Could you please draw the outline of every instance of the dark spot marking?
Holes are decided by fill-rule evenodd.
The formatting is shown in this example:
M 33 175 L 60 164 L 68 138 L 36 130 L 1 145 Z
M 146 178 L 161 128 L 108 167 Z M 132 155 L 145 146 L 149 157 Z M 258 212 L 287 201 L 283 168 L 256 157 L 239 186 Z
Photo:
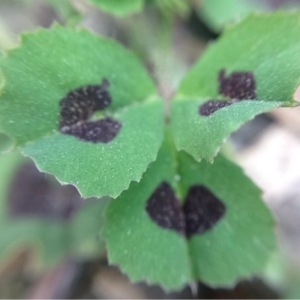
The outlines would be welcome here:
M 67 127 L 71 126 L 83 121 L 88 120 L 95 111 L 102 110 L 106 108 L 111 104 L 112 100 L 110 95 L 107 89 L 109 86 L 108 80 L 104 79 L 100 85 L 92 85 L 81 87 L 72 91 L 68 93 L 66 97 L 62 99 L 60 103 L 61 113 L 60 127 L 62 130 L 65 126 Z
M 150 197 L 148 201 L 147 200 L 146 210 L 149 215 L 153 221 L 161 227 L 166 228 L 177 231 L 181 234 L 185 235 L 185 220 L 183 212 L 180 203 L 173 190 L 171 186 L 166 182 L 162 182 Z
M 201 185 L 192 186 L 189 190 L 182 207 L 172 188 L 167 182 L 162 182 L 149 198 L 146 205 L 146 211 L 153 221 L 161 227 L 173 230 L 185 235 L 188 238 L 195 234 L 201 234 L 212 228 L 224 215 L 226 211 L 225 205 L 208 189 Z
M 236 102 L 233 100 L 223 100 L 225 101 L 219 100 L 210 100 L 206 102 L 199 106 L 199 114 L 203 116 L 208 116 L 214 113 L 218 110 L 225 107 L 229 106 Z
M 107 143 L 113 140 L 119 132 L 122 126 L 120 122 L 110 117 L 106 117 L 96 121 L 89 121 L 92 115 L 97 111 L 103 110 L 111 105 L 112 99 L 108 90 L 109 84 L 108 79 L 103 79 L 101 85 L 90 85 L 81 87 L 70 92 L 60 101 L 60 130 L 62 133 L 72 135 L 84 141 L 96 143 L 100 142 L 103 143 Z
M 89 121 L 76 126 L 69 127 L 64 133 L 72 135 L 82 140 L 95 143 L 101 142 L 103 143 L 107 143 L 113 140 L 117 135 L 122 126 L 121 123 L 107 116 L 106 118 L 95 121 Z
M 252 72 L 234 72 L 227 76 L 225 74 L 225 70 L 221 70 L 218 77 L 219 83 L 219 93 L 224 96 L 230 98 L 229 100 L 209 100 L 199 106 L 199 114 L 202 116 L 208 116 L 223 108 L 244 100 L 251 100 L 256 99 L 256 84 L 254 76 Z
M 256 98 L 256 84 L 254 76 L 252 72 L 234 72 L 227 76 L 225 74 L 225 70 L 221 70 L 219 73 L 219 93 L 226 97 L 231 99 L 248 100 Z
M 188 238 L 195 234 L 200 234 L 212 228 L 224 215 L 226 210 L 225 206 L 210 190 L 205 187 L 201 185 L 197 185 L 191 187 L 186 198 L 183 206 L 183 210 L 186 218 L 186 235 Z

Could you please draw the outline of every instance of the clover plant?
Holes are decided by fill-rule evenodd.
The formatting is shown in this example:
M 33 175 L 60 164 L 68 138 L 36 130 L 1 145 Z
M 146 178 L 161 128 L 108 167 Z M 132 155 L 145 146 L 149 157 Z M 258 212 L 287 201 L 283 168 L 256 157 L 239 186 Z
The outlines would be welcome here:
M 158 284 L 168 290 L 178 289 L 199 280 L 212 286 L 231 286 L 239 279 L 262 273 L 276 248 L 275 223 L 271 213 L 262 201 L 260 189 L 244 174 L 242 169 L 220 152 L 220 148 L 232 132 L 257 115 L 279 107 L 297 105 L 293 96 L 300 82 L 300 14 L 279 12 L 266 15 L 253 15 L 225 31 L 217 41 L 209 46 L 205 53 L 186 75 L 172 100 L 170 110 L 166 109 L 165 101 L 158 93 L 153 79 L 136 55 L 111 39 L 99 36 L 84 29 L 74 29 L 56 24 L 49 28 L 23 34 L 19 45 L 3 55 L 0 61 L 1 74 L 0 129 L 14 140 L 14 149 L 31 158 L 41 171 L 54 175 L 61 183 L 74 185 L 83 197 L 106 197 L 82 213 L 85 217 L 76 217 L 72 224 L 75 233 L 82 231 L 75 239 L 77 245 L 86 239 L 86 234 L 98 232 L 105 242 L 110 263 L 116 265 L 134 281 L 145 281 L 152 284 Z M 142 10 L 143 0 L 126 1 L 114 12 L 120 15 L 128 11 Z M 109 11 L 115 1 L 90 0 Z M 51 229 L 44 223 L 29 226 L 45 226 L 37 235 L 46 239 Z M 49 253 L 55 255 L 56 240 L 44 243 Z M 68 244 L 61 252 L 71 251 L 72 247 Z M 89 217 L 96 219 L 86 228 Z M 6 240 L 15 238 L 11 234 Z

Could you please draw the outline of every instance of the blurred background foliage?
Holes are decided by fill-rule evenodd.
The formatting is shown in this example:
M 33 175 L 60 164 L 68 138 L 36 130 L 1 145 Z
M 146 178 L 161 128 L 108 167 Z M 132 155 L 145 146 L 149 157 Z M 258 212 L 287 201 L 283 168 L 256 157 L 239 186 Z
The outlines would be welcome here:
M 261 116 L 243 127 L 230 138 L 235 156 L 246 171 L 263 190 L 266 203 L 274 213 L 278 222 L 277 231 L 280 251 L 274 255 L 263 278 L 256 278 L 250 281 L 242 281 L 231 289 L 212 289 L 200 283 L 177 293 L 166 294 L 158 287 L 150 287 L 143 283 L 133 284 L 115 268 L 107 266 L 104 244 L 99 233 L 102 222 L 101 216 L 108 199 L 82 199 L 76 189 L 70 185 L 62 186 L 51 176 L 39 172 L 31 161 L 12 151 L 10 138 L 0 133 L 0 298 L 192 298 L 299 298 L 300 266 L 299 252 L 300 248 L 300 206 L 299 201 L 300 187 L 299 161 L 295 157 L 300 149 L 300 132 L 299 109 L 282 111 Z M 85 27 L 99 34 L 108 36 L 119 41 L 139 55 L 157 83 L 161 95 L 170 100 L 183 76 L 201 54 L 208 44 L 217 38 L 222 31 L 251 13 L 258 13 L 280 9 L 296 9 L 300 7 L 300 1 L 292 0 L 121 0 L 98 0 L 0 0 L 0 57 L 10 48 L 17 45 L 19 33 L 41 27 L 48 27 L 55 22 L 74 27 Z M 0 71 L 0 96 L 3 79 Z

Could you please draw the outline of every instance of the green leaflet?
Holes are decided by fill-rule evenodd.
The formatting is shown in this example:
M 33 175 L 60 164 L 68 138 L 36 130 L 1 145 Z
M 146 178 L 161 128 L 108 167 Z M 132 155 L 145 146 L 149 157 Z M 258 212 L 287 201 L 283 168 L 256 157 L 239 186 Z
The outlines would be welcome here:
M 60 181 L 74 184 L 78 187 L 83 196 L 118 196 L 120 192 L 128 187 L 131 181 L 139 181 L 148 164 L 155 159 L 163 137 L 163 102 L 155 96 L 156 91 L 151 79 L 135 56 L 113 41 L 96 36 L 86 31 L 79 31 L 55 26 L 49 30 L 40 30 L 35 33 L 24 35 L 21 46 L 11 51 L 0 63 L 6 83 L 0 102 L 0 128 L 14 139 L 24 154 L 30 156 L 43 171 L 53 173 Z M 109 91 L 112 97 L 112 104 L 103 112 L 122 122 L 122 128 L 116 138 L 108 144 L 84 142 L 72 136 L 63 134 L 59 132 L 60 101 L 70 91 L 86 85 L 99 84 L 106 77 L 110 83 Z
M 123 192 L 119 198 L 111 202 L 107 208 L 103 234 L 106 241 L 110 263 L 116 264 L 135 281 L 145 280 L 149 283 L 158 283 L 168 290 L 178 289 L 195 280 L 200 280 L 210 285 L 230 285 L 234 283 L 241 277 L 247 277 L 262 271 L 275 247 L 275 239 L 273 229 L 273 219 L 261 200 L 260 191 L 243 173 L 241 169 L 223 157 L 218 155 L 213 165 L 203 160 L 200 164 L 183 152 L 176 153 L 169 138 L 160 151 L 156 162 L 152 163 L 139 184 L 132 183 L 129 190 Z M 209 188 L 226 205 L 226 214 L 213 228 L 200 235 L 193 235 L 189 240 L 174 231 L 160 227 L 150 218 L 146 211 L 147 200 L 162 181 L 168 181 L 182 200 L 191 186 L 202 184 Z
M 177 148 L 188 152 L 197 160 L 204 158 L 212 161 L 222 144 L 229 135 L 241 125 L 250 120 L 259 114 L 280 106 L 293 105 L 293 95 L 300 82 L 300 41 L 299 37 L 300 27 L 300 13 L 289 14 L 280 12 L 269 15 L 263 15 L 251 16 L 241 23 L 227 31 L 215 44 L 211 45 L 200 60 L 185 77 L 172 104 L 171 113 L 171 124 Z M 199 106 L 209 100 L 230 99 L 219 93 L 221 82 L 219 78 L 221 70 L 225 70 L 226 76 L 230 76 L 237 72 L 247 72 L 254 77 L 256 87 L 255 92 L 257 101 L 243 101 L 221 109 L 209 116 L 203 116 L 199 114 Z

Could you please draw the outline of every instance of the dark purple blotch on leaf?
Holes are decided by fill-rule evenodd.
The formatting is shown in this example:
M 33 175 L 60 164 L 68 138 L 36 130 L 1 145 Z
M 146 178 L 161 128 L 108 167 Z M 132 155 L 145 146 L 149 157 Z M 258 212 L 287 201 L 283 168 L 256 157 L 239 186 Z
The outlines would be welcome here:
M 246 100 L 256 99 L 256 84 L 254 76 L 252 72 L 233 72 L 226 77 L 225 70 L 221 70 L 218 77 L 219 83 L 219 93 L 222 95 L 231 99 Z
M 221 70 L 218 75 L 219 87 L 219 93 L 223 96 L 229 98 L 228 100 L 209 100 L 199 106 L 199 114 L 202 116 L 208 116 L 223 108 L 244 100 L 251 100 L 256 99 L 256 82 L 254 76 L 252 72 L 234 72 L 228 75 L 225 74 L 225 70 Z
M 102 119 L 94 121 L 88 121 L 96 111 L 103 110 L 111 105 L 112 99 L 108 90 L 109 84 L 108 79 L 103 79 L 101 85 L 90 85 L 81 87 L 69 92 L 60 102 L 60 131 L 65 134 L 72 135 L 84 141 L 96 143 L 100 142 L 103 143 L 107 143 L 113 140 L 119 132 L 122 126 L 120 122 L 110 117 L 106 117 Z
M 186 236 L 189 237 L 195 234 L 200 234 L 212 228 L 224 215 L 226 210 L 225 206 L 209 189 L 204 186 L 200 185 L 195 185 L 190 188 L 186 197 L 183 207 L 184 212 L 186 219 Z
M 70 127 L 66 133 L 77 137 L 82 140 L 95 143 L 101 142 L 103 143 L 107 143 L 113 140 L 117 135 L 121 127 L 121 123 L 107 116 L 106 118 L 95 121 L 90 121 L 83 123 L 79 126 L 74 126 Z
M 208 116 L 212 114 L 218 110 L 225 107 L 229 106 L 235 102 L 232 100 L 225 101 L 219 100 L 210 100 L 200 105 L 199 110 L 199 114 L 203 116 Z
M 152 220 L 160 226 L 164 228 L 175 230 L 181 234 L 185 234 L 185 220 L 181 205 L 171 185 L 166 182 L 162 182 L 153 193 L 148 200 L 146 206 L 146 210 Z
M 160 227 L 173 230 L 189 238 L 193 235 L 197 234 L 201 234 L 212 228 L 224 215 L 226 211 L 225 205 L 207 188 L 201 185 L 192 186 L 189 190 L 182 207 L 172 187 L 166 182 L 162 182 L 153 193 L 148 200 L 146 206 L 146 210 L 151 219 Z

